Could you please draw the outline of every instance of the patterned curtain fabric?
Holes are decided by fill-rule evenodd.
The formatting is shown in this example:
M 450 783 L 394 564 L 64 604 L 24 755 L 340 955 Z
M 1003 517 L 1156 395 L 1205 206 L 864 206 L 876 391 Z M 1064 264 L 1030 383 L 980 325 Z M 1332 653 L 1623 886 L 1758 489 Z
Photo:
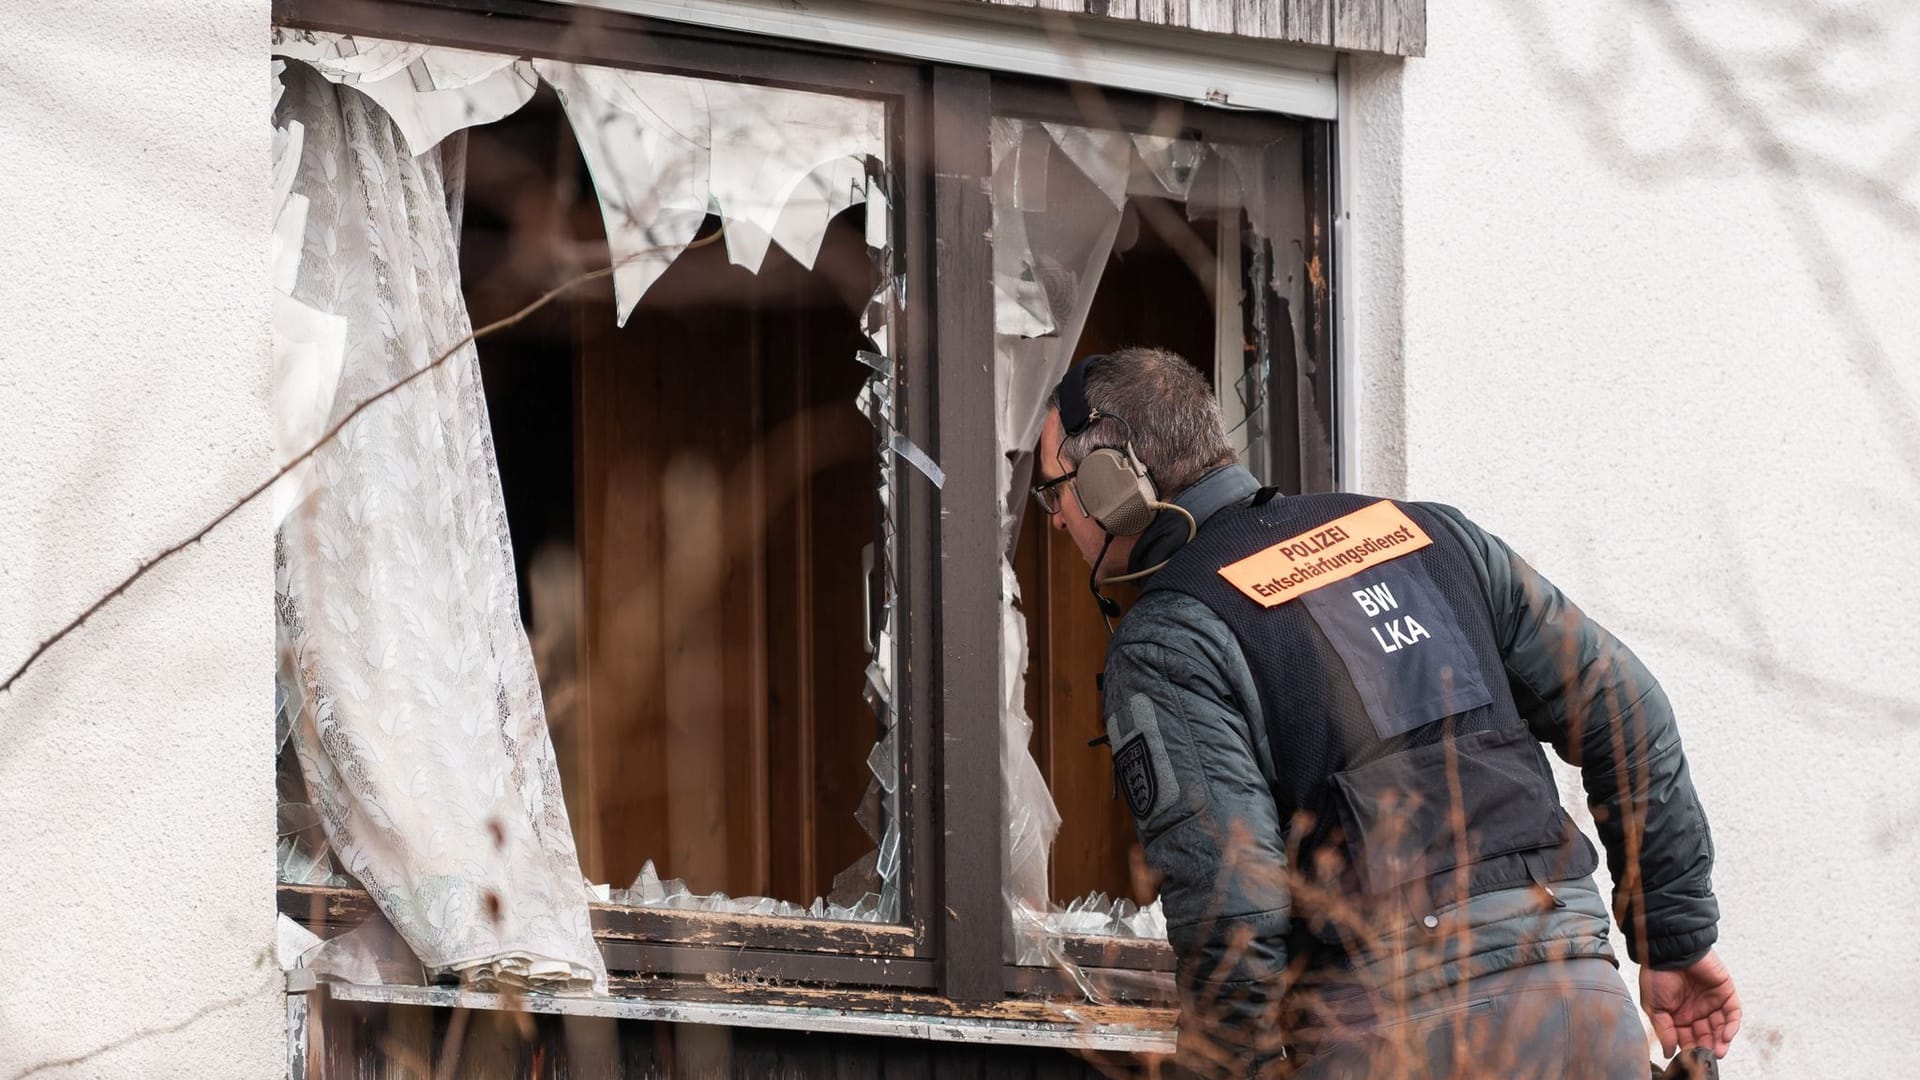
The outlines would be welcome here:
M 276 603 L 292 741 L 317 815 L 337 860 L 362 884 L 433 977 L 453 973 L 477 986 L 508 983 L 552 991 L 605 991 L 606 973 L 595 942 L 532 657 L 521 623 L 504 508 L 475 350 L 465 344 L 442 366 L 367 409 L 321 450 L 285 497 L 276 548 Z M 323 430 L 358 404 L 427 365 L 470 334 L 439 153 L 413 154 L 393 116 L 363 93 L 334 85 L 302 64 L 288 64 L 274 118 L 293 200 L 305 200 L 297 248 L 281 251 L 275 277 L 292 288 L 275 303 L 344 334 L 344 354 L 318 360 L 330 335 L 314 329 L 289 347 L 276 335 L 276 363 L 320 376 L 290 379 L 308 402 L 327 402 L 309 424 L 282 422 L 284 457 L 301 446 L 293 432 Z

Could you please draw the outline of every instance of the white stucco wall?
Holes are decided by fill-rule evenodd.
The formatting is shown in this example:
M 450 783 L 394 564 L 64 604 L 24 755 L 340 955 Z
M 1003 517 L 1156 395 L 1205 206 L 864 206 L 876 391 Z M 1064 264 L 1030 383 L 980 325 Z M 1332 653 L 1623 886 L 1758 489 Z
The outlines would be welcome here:
M 1466 0 L 1428 5 L 1431 49 L 1426 60 L 1357 63 L 1352 87 L 1353 341 L 1363 399 L 1362 486 L 1457 504 L 1495 530 L 1642 654 L 1670 691 L 1717 841 L 1723 952 L 1741 987 L 1747 1024 L 1726 1067 L 1736 1076 L 1909 1075 L 1920 1002 L 1920 650 L 1914 628 L 1920 585 L 1910 554 L 1920 510 L 1920 5 L 1891 1 L 1794 5 L 1751 0 L 1685 6 L 1677 19 L 1660 4 Z
M 1427 59 L 1356 63 L 1346 130 L 1352 137 L 1351 357 L 1361 378 L 1362 487 L 1454 502 L 1495 529 L 1638 649 L 1669 686 L 1717 834 L 1724 954 L 1740 980 L 1748 1022 L 1729 1067 L 1737 1075 L 1905 1074 L 1920 992 L 1920 652 L 1909 625 L 1920 591 L 1904 555 L 1920 506 L 1920 7 L 1896 1 L 1794 5 L 1745 0 L 1691 6 L 1681 20 L 1622 1 L 1461 0 L 1431 4 Z M 149 0 L 132 20 L 117 5 L 12 6 L 0 59 L 0 313 L 0 674 L 145 556 L 190 531 L 265 472 L 266 4 Z M 0 1076 L 275 1076 L 281 1068 L 282 1016 L 272 939 L 271 540 L 263 511 L 250 511 L 147 578 L 0 696 Z
M 0 418 L 0 679 L 41 639 L 153 552 L 192 531 L 270 467 L 265 415 L 266 331 L 267 4 L 237 0 L 150 0 L 141 4 L 7 5 L 0 70 Z M 273 958 L 272 542 L 263 511 L 247 512 L 145 579 L 0 696 L 0 1077 L 272 1077 L 284 1072 L 284 1012 Z

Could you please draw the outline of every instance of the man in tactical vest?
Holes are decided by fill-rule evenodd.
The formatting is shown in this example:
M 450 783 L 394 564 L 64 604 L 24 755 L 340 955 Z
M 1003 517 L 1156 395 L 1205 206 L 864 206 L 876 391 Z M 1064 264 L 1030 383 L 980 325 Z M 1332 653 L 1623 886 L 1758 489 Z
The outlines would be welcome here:
M 1712 951 L 1719 911 L 1711 886 L 1712 844 L 1665 694 L 1637 657 L 1498 540 L 1449 507 L 1340 493 L 1280 497 L 1237 464 L 1206 381 L 1182 359 L 1161 349 L 1127 349 L 1074 367 L 1056 388 L 1038 450 L 1036 500 L 1087 557 L 1103 614 L 1121 614 L 1101 586 L 1127 580 L 1142 589 L 1108 647 L 1103 697 L 1117 788 L 1132 809 L 1148 861 L 1163 877 L 1161 896 L 1183 984 L 1182 1061 L 1195 1071 L 1223 1075 L 1292 1070 L 1303 1076 L 1647 1077 L 1647 1041 L 1609 945 L 1609 908 L 1593 881 L 1597 855 L 1561 806 L 1542 743 L 1579 768 L 1615 886 L 1612 910 L 1641 972 L 1641 999 L 1664 1049 L 1701 1046 L 1723 1056 L 1740 1025 L 1740 1005 L 1727 969 Z

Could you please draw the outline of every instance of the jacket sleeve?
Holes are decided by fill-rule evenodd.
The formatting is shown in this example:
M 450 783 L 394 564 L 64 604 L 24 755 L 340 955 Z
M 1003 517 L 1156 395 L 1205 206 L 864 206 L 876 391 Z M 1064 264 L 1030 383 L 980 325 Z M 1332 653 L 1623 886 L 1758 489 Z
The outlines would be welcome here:
M 1243 700 L 1251 684 L 1237 643 L 1215 615 L 1186 596 L 1153 593 L 1129 613 L 1108 653 L 1103 696 L 1118 793 L 1133 812 L 1147 861 L 1163 878 L 1160 895 L 1172 947 L 1179 962 L 1184 1003 L 1183 1052 L 1194 1050 L 1194 1037 L 1208 1041 L 1207 1058 L 1258 1062 L 1278 1049 L 1276 1016 L 1285 964 L 1289 906 L 1280 825 Z
M 1467 548 L 1484 585 L 1513 697 L 1535 735 L 1579 770 L 1615 885 L 1614 910 L 1634 960 L 1658 969 L 1681 968 L 1702 956 L 1717 939 L 1718 906 L 1711 883 L 1713 849 L 1708 822 L 1693 785 L 1670 703 L 1660 685 L 1636 655 L 1498 539 L 1452 508 L 1427 504 Z

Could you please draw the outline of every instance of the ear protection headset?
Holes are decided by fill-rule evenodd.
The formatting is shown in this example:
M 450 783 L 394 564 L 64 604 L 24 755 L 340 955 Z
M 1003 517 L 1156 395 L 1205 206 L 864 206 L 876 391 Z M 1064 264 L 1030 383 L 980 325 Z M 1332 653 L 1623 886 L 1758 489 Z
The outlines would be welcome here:
M 1056 402 L 1066 437 L 1081 435 L 1100 419 L 1111 419 L 1127 429 L 1129 439 L 1120 447 L 1103 447 L 1089 452 L 1078 465 L 1071 485 L 1083 511 L 1107 532 L 1107 541 L 1095 563 L 1097 569 L 1114 537 L 1143 533 L 1160 510 L 1172 510 L 1187 519 L 1190 541 L 1198 531 L 1194 516 L 1179 506 L 1161 501 L 1147 465 L 1139 460 L 1131 444 L 1131 425 L 1124 418 L 1100 412 L 1091 406 L 1086 395 L 1086 375 L 1094 365 L 1108 358 L 1097 353 L 1071 368 L 1057 385 Z M 1100 592 L 1101 584 L 1134 581 L 1148 576 L 1165 566 L 1164 561 L 1146 569 L 1102 579 L 1090 573 L 1089 586 L 1103 614 L 1110 620 L 1121 614 L 1118 604 Z
M 1131 427 L 1123 418 L 1102 413 L 1091 407 L 1086 398 L 1085 380 L 1088 370 L 1107 357 L 1097 353 L 1069 370 L 1059 384 L 1057 393 L 1058 409 L 1067 437 L 1079 436 L 1100 419 L 1113 419 L 1128 429 L 1129 441 L 1121 447 L 1104 447 L 1091 451 L 1078 465 L 1072 485 L 1081 508 L 1109 534 L 1119 536 L 1137 535 L 1147 528 L 1162 505 L 1147 467 L 1139 461 L 1130 443 Z

